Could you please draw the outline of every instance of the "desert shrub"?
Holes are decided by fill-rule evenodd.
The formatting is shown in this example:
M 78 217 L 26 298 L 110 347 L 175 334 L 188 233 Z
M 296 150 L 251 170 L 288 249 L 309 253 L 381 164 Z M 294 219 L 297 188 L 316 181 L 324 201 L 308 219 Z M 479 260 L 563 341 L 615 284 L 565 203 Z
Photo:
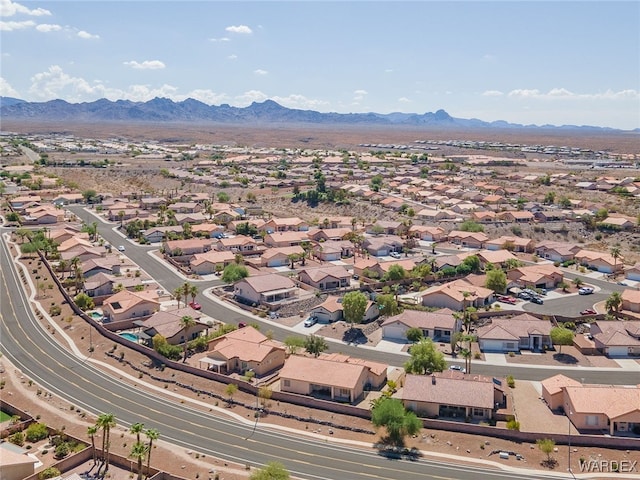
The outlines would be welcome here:
M 508 375 L 506 378 L 508 386 L 511 388 L 515 388 L 515 380 L 513 376 L 512 375 Z
M 47 438 L 48 434 L 48 430 L 45 424 L 39 423 L 33 423 L 27 428 L 25 432 L 25 436 L 26 440 L 33 443 L 41 440 Z
M 519 431 L 520 429 L 520 424 L 517 420 L 513 419 L 511 420 L 509 420 L 506 425 L 507 427 L 507 429 L 512 430 Z
M 67 456 L 70 452 L 69 446 L 67 442 L 64 442 L 55 447 L 54 457 L 57 459 L 61 459 Z
M 61 314 L 61 307 L 58 305 L 52 305 L 49 309 L 49 314 L 52 316 L 57 316 Z
M 24 434 L 21 432 L 16 432 L 8 437 L 9 442 L 15 445 L 19 446 L 23 446 L 24 444 Z
M 38 476 L 39 480 L 44 480 L 52 478 L 59 477 L 61 474 L 60 470 L 54 467 L 49 467 L 44 470 L 38 474 Z

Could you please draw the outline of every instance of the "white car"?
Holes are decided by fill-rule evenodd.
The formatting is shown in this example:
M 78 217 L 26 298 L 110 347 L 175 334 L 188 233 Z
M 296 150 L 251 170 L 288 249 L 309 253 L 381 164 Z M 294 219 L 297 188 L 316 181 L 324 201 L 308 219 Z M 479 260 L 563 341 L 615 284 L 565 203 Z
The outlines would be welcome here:
M 462 366 L 456 365 L 452 365 L 448 368 L 451 370 L 460 371 L 463 373 L 466 373 L 466 369 L 461 367 Z
M 393 258 L 397 259 L 401 258 L 401 254 L 398 252 L 397 252 L 393 251 L 395 252 L 390 252 L 389 256 L 390 255 Z
M 304 327 L 310 327 L 316 324 L 318 320 L 317 321 L 317 317 L 313 316 L 311 316 L 304 320 Z
M 125 247 L 122 245 L 121 245 L 117 247 L 117 250 L 121 252 L 124 252 L 125 251 Z

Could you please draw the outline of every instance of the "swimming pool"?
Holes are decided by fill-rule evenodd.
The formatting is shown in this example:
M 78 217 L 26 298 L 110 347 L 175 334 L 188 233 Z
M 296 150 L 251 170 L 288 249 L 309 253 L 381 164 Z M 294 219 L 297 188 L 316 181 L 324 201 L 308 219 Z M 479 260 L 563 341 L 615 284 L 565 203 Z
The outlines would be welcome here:
M 102 320 L 103 316 L 103 315 L 98 312 L 94 311 L 92 313 L 91 311 L 89 315 L 95 320 Z
M 118 335 L 132 342 L 138 343 L 139 338 L 137 335 L 127 332 L 122 332 L 124 333 L 119 333 Z

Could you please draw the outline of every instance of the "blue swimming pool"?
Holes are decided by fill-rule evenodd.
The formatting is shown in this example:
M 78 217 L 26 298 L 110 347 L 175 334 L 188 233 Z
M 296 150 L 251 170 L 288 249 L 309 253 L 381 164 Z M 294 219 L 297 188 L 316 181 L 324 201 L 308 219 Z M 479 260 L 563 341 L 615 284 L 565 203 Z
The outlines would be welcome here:
M 102 320 L 103 316 L 103 315 L 98 312 L 94 311 L 89 314 L 94 320 Z
M 120 336 L 132 342 L 138 343 L 139 338 L 137 335 L 127 332 L 122 332 L 124 333 L 119 333 L 119 337 Z

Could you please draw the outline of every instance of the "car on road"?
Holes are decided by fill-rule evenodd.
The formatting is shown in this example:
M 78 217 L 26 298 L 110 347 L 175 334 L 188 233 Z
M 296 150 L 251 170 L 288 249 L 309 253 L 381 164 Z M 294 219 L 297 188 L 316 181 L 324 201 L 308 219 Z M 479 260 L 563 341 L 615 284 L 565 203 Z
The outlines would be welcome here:
M 457 371 L 461 371 L 462 373 L 466 373 L 466 369 L 461 367 L 462 366 L 456 365 L 452 365 L 448 368 L 451 370 Z
M 247 327 L 247 323 L 245 322 L 239 322 L 238 324 L 238 328 L 243 328 Z
M 201 309 L 201 305 L 197 302 L 193 301 L 189 303 L 189 305 L 192 309 L 196 310 L 200 310 Z
M 543 299 L 539 298 L 541 297 L 533 296 L 530 301 L 533 303 L 541 305 L 544 303 Z
M 119 245 L 117 248 L 118 251 L 123 252 L 125 251 L 125 247 L 123 245 Z
M 500 296 L 499 298 L 498 296 L 498 301 L 503 303 L 507 303 L 513 305 L 514 305 L 517 303 L 517 299 L 513 297 L 509 296 Z
M 581 295 L 587 295 L 592 294 L 594 293 L 594 289 L 591 287 L 583 287 L 579 289 L 578 293 Z
M 585 309 L 580 312 L 581 315 L 595 315 L 598 313 L 593 309 Z
M 617 285 L 624 286 L 628 286 L 628 284 L 623 281 L 619 281 L 618 280 Z
M 392 251 L 394 252 L 390 252 L 390 254 L 389 254 L 392 258 L 399 259 L 401 258 L 401 254 L 398 252 Z
M 520 292 L 518 295 L 518 298 L 525 300 L 529 300 L 533 297 L 528 293 L 524 292 Z
M 311 316 L 304 320 L 304 327 L 310 327 L 316 324 L 318 320 L 317 317 L 313 316 Z

